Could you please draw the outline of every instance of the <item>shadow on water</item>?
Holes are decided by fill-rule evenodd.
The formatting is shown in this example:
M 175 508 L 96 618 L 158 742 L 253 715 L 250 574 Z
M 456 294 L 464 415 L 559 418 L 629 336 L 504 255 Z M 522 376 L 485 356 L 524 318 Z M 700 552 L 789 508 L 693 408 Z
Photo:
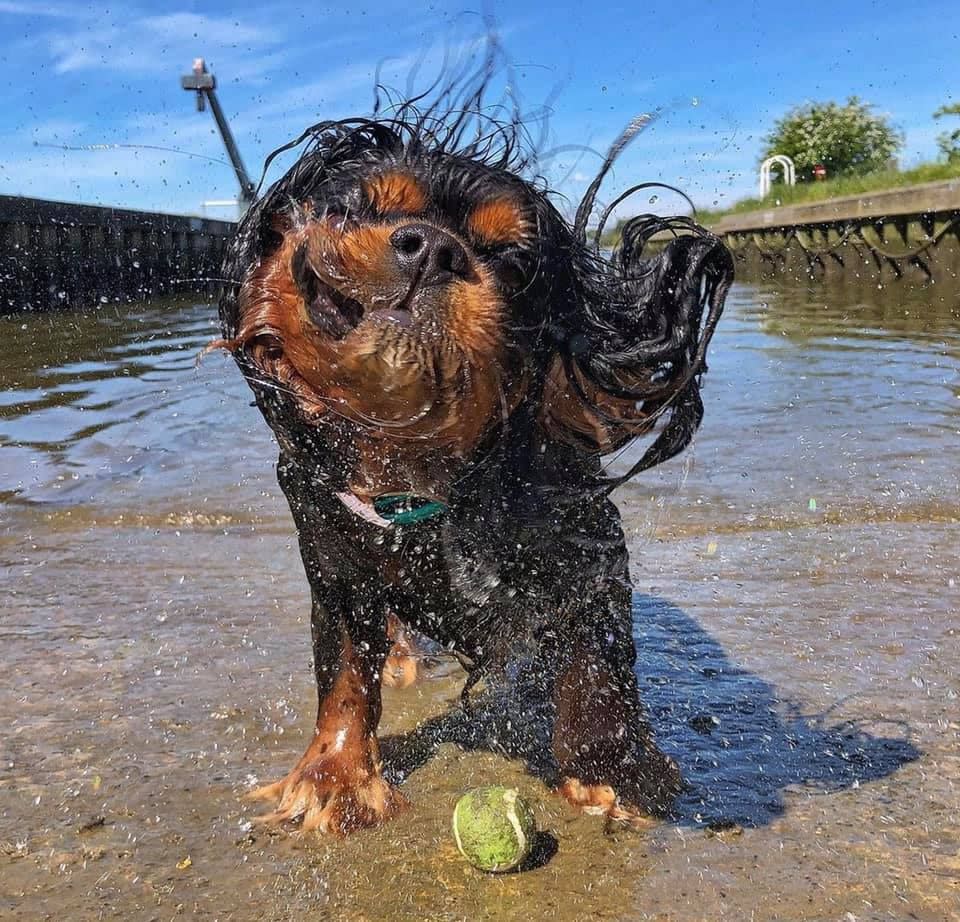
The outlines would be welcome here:
M 906 727 L 896 723 L 897 736 L 879 736 L 866 729 L 882 722 L 865 719 L 831 722 L 830 713 L 805 715 L 797 705 L 781 700 L 771 683 L 731 662 L 720 643 L 687 614 L 660 597 L 640 596 L 635 600 L 635 625 L 641 693 L 662 748 L 677 760 L 689 789 L 676 802 L 673 819 L 683 825 L 732 821 L 747 826 L 762 826 L 784 813 L 784 790 L 789 786 L 801 786 L 813 792 L 833 792 L 888 776 L 903 765 L 918 758 L 921 752 L 906 739 Z
M 892 726 L 890 721 L 865 719 L 831 721 L 831 713 L 809 714 L 778 697 L 773 684 L 731 662 L 720 643 L 687 614 L 661 597 L 635 596 L 634 623 L 641 694 L 660 746 L 679 763 L 686 786 L 668 817 L 680 826 L 763 826 L 785 813 L 785 792 L 789 787 L 817 794 L 832 793 L 884 778 L 921 755 L 907 737 L 907 727 L 894 722 L 895 736 L 878 735 L 878 725 Z M 467 749 L 486 749 L 526 759 L 529 769 L 551 784 L 551 767 L 543 760 L 547 740 L 542 710 L 524 699 L 521 707 L 498 696 L 466 710 L 459 708 L 429 720 L 410 733 L 383 739 L 385 775 L 398 784 L 429 760 L 441 743 L 454 743 Z M 525 726 L 522 737 L 510 729 Z

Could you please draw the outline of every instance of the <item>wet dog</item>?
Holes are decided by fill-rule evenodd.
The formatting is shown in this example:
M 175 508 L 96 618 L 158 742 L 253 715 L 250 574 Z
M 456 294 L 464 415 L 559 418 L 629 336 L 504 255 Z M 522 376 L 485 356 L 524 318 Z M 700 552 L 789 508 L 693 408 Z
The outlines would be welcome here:
M 256 792 L 277 804 L 267 820 L 302 820 L 302 827 L 339 834 L 385 821 L 406 803 L 383 776 L 377 735 L 383 678 L 390 653 L 388 618 L 396 617 L 458 655 L 471 677 L 531 698 L 549 725 L 542 760 L 554 785 L 576 807 L 625 820 L 665 811 L 679 786 L 678 769 L 656 748 L 638 697 L 626 543 L 610 493 L 618 483 L 677 454 L 688 444 L 702 417 L 700 390 L 707 349 L 732 278 L 732 260 L 721 242 L 688 219 L 635 218 L 626 225 L 616 255 L 607 258 L 585 233 L 601 180 L 641 123 L 632 124 L 611 150 L 572 222 L 563 218 L 531 171 L 520 124 L 492 122 L 477 133 L 477 97 L 445 95 L 425 111 L 408 102 L 386 116 L 319 123 L 303 135 L 299 161 L 246 213 L 228 257 L 221 315 L 224 337 L 279 444 L 278 478 L 293 514 L 312 599 L 312 637 L 319 705 L 315 736 L 289 776 Z M 616 478 L 605 476 L 601 459 L 641 434 L 650 442 L 632 469 Z M 659 251 L 645 256 L 646 244 L 659 231 Z M 394 675 L 403 658 L 395 650 L 386 674 Z

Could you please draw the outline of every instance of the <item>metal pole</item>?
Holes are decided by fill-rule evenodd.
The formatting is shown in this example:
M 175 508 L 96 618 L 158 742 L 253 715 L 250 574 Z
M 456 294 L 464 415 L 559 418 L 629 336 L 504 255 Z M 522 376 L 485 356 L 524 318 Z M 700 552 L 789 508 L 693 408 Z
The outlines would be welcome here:
M 240 186 L 240 199 L 243 206 L 248 206 L 253 202 L 255 195 L 255 186 L 247 172 L 234 138 L 215 92 L 216 82 L 214 75 L 208 72 L 203 58 L 194 60 L 193 73 L 181 78 L 181 85 L 183 89 L 197 92 L 197 111 L 203 111 L 205 100 L 209 100 L 212 112 Z
M 254 201 L 255 187 L 247 173 L 235 141 L 215 92 L 211 90 L 204 91 L 210 103 L 211 109 L 241 188 L 241 199 L 247 206 Z

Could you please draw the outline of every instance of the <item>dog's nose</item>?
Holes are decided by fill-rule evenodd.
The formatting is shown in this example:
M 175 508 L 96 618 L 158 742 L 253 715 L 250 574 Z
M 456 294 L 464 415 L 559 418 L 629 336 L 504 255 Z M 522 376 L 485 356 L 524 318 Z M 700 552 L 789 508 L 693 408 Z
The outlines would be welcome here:
M 402 271 L 413 280 L 418 278 L 421 285 L 441 284 L 455 277 L 465 278 L 469 270 L 469 259 L 463 246 L 454 236 L 430 224 L 418 223 L 401 226 L 391 235 L 390 242 L 395 250 L 398 263 Z

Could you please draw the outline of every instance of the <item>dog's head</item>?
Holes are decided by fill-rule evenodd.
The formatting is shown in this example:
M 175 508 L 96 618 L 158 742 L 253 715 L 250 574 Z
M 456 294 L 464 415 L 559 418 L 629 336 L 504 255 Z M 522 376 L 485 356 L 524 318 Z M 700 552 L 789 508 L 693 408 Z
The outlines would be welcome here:
M 557 439 L 602 453 L 682 411 L 688 430 L 699 422 L 698 409 L 689 406 L 728 277 L 722 244 L 698 232 L 693 245 L 669 246 L 649 264 L 639 259 L 639 240 L 649 235 L 634 228 L 628 256 L 608 263 L 561 216 L 539 185 L 521 177 L 513 146 L 461 145 L 439 137 L 443 119 L 401 117 L 323 123 L 311 130 L 308 150 L 247 214 L 228 258 L 227 272 L 239 282 L 220 301 L 226 344 L 235 354 L 275 431 L 297 426 L 333 433 L 350 458 L 343 484 L 365 500 L 380 493 L 408 491 L 442 498 L 454 473 L 494 431 L 507 425 L 521 404 L 543 439 Z M 705 336 L 700 325 L 705 302 L 712 303 Z
M 468 454 L 495 419 L 512 410 L 529 384 L 526 365 L 536 333 L 555 299 L 570 298 L 570 232 L 543 194 L 508 171 L 410 142 L 394 129 L 373 123 L 329 127 L 315 150 L 305 156 L 248 217 L 246 231 L 259 237 L 255 265 L 248 266 L 233 316 L 235 341 L 258 370 L 294 389 L 302 410 L 317 420 L 330 415 L 344 417 L 376 437 L 404 439 L 426 437 L 458 454 Z

